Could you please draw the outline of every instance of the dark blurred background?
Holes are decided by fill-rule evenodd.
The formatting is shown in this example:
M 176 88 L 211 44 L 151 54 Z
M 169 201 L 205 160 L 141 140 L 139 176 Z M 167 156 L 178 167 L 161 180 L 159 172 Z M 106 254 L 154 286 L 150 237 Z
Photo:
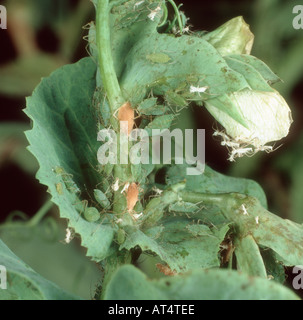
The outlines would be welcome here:
M 46 189 L 34 178 L 39 165 L 26 149 L 27 142 L 23 132 L 30 129 L 30 121 L 22 111 L 25 107 L 25 97 L 29 96 L 42 77 L 48 76 L 55 69 L 67 63 L 72 63 L 87 55 L 86 47 L 88 43 L 82 39 L 87 33 L 83 26 L 94 19 L 94 9 L 90 0 L 10 0 L 0 1 L 0 5 L 6 5 L 8 30 L 0 30 L 0 186 L 0 222 L 17 217 L 32 217 L 48 199 Z M 266 193 L 270 210 L 278 215 L 302 223 L 303 219 L 303 194 L 300 189 L 303 182 L 303 96 L 303 29 L 295 30 L 292 24 L 294 16 L 291 9 L 301 1 L 269 0 L 228 0 L 198 1 L 184 0 L 181 10 L 190 18 L 189 22 L 192 31 L 199 30 L 211 31 L 235 16 L 242 15 L 255 35 L 255 41 L 252 54 L 264 61 L 285 81 L 276 86 L 288 103 L 292 110 L 294 122 L 291 128 L 289 136 L 276 144 L 284 144 L 272 154 L 259 154 L 249 158 L 241 158 L 235 163 L 227 162 L 228 153 L 212 136 L 214 120 L 205 110 L 194 106 L 190 109 L 192 125 L 206 129 L 206 162 L 214 169 L 229 175 L 254 179 L 262 186 Z M 64 278 L 66 288 L 87 298 L 93 292 L 98 270 L 92 265 L 87 264 L 78 257 L 76 247 L 74 255 L 69 256 L 64 246 L 52 247 L 54 257 L 49 252 L 45 257 L 45 263 L 41 266 L 41 258 L 46 249 L 41 243 L 39 249 L 28 234 L 24 236 L 24 230 L 8 230 L 0 227 L 0 236 L 18 255 L 44 275 L 61 284 Z M 46 270 L 45 264 L 59 255 L 67 259 L 70 267 L 74 270 L 73 275 L 82 273 L 82 279 L 76 281 L 67 277 L 66 264 L 62 263 L 61 279 L 54 270 Z M 59 222 L 57 210 L 53 208 L 50 215 Z M 84 287 L 88 280 L 83 275 L 84 269 L 88 275 L 91 288 Z M 64 239 L 64 224 L 61 229 L 58 239 Z M 21 240 L 16 241 L 16 233 Z

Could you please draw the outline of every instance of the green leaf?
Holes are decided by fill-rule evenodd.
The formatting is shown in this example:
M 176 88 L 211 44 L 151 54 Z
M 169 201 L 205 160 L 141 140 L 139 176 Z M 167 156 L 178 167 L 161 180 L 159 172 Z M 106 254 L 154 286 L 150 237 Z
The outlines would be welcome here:
M 66 292 L 51 282 L 45 279 L 33 270 L 22 261 L 0 240 L 0 260 L 2 265 L 6 268 L 7 274 L 7 289 L 0 289 L 0 300 L 79 300 L 79 298 Z
M 243 75 L 252 90 L 267 91 L 265 92 L 272 91 L 274 90 L 271 87 L 262 76 L 254 67 L 247 63 L 226 55 L 225 60 L 228 63 L 229 67 Z
M 211 227 L 201 224 L 194 224 L 192 220 L 185 218 L 172 216 L 162 220 L 161 228 L 155 227 L 146 230 L 145 233 L 139 230 L 135 230 L 129 231 L 126 240 L 120 248 L 129 250 L 139 245 L 143 251 L 150 251 L 158 255 L 174 271 L 179 272 L 183 272 L 197 268 L 207 268 L 220 266 L 219 253 L 221 243 L 224 239 L 226 234 L 229 229 L 229 225 Z
M 251 55 L 245 54 L 231 54 L 225 57 L 226 58 L 224 59 L 229 58 L 235 59 L 249 65 L 259 72 L 264 79 L 271 85 L 280 81 L 282 80 L 264 63 L 264 62 L 255 57 Z
M 186 180 L 186 185 L 185 189 L 189 191 L 193 191 L 201 193 L 207 193 L 214 194 L 234 192 L 245 194 L 250 196 L 255 197 L 259 200 L 263 207 L 267 208 L 267 202 L 265 194 L 263 190 L 258 183 L 252 180 L 240 178 L 229 177 L 219 173 L 215 171 L 208 166 L 205 166 L 205 171 L 200 175 L 196 176 L 186 175 L 186 166 L 181 165 L 170 167 L 167 172 L 167 182 L 169 185 L 174 184 Z
M 249 197 L 237 194 L 230 194 L 230 199 L 226 201 L 224 207 L 221 208 L 223 213 L 228 220 L 233 221 L 240 233 L 237 235 L 242 237 L 246 235 L 251 234 L 258 245 L 272 249 L 278 256 L 277 260 L 282 261 L 284 265 L 288 266 L 301 265 L 303 261 L 303 226 L 286 219 L 283 219 L 271 213 L 265 209 L 256 198 Z M 247 214 L 242 214 L 241 209 L 244 205 Z
M 104 178 L 96 169 L 98 165 L 96 156 L 98 147 L 97 136 L 97 119 L 98 111 L 93 108 L 92 100 L 96 85 L 96 66 L 91 58 L 86 58 L 73 65 L 67 65 L 56 71 L 49 77 L 44 79 L 36 89 L 31 97 L 27 99 L 27 107 L 24 112 L 33 120 L 33 129 L 25 133 L 30 143 L 29 149 L 39 161 L 40 167 L 37 177 L 41 183 L 47 185 L 52 197 L 52 201 L 58 205 L 61 217 L 68 219 L 69 225 L 76 233 L 80 234 L 83 246 L 87 248 L 87 253 L 93 260 L 100 261 L 112 253 L 111 245 L 114 234 L 113 226 L 106 222 L 106 213 L 102 216 L 101 221 L 94 223 L 87 222 L 81 215 L 79 207 L 83 207 L 77 191 L 90 192 L 93 200 L 93 191 L 98 183 Z M 58 184 L 61 184 L 60 193 L 57 189 Z
M 285 271 L 282 263 L 278 261 L 277 260 L 277 256 L 273 250 L 266 248 L 262 249 L 264 250 L 261 249 L 261 254 L 266 268 L 267 276 L 268 274 L 268 279 L 272 279 L 282 284 L 285 282 Z
M 146 3 L 139 5 L 135 5 L 139 2 L 136 0 L 129 1 L 123 1 L 116 4 L 114 2 L 110 15 L 111 45 L 113 58 L 117 77 L 120 78 L 125 67 L 125 58 L 135 43 L 145 36 L 146 33 L 155 32 L 158 24 L 161 18 L 161 12 L 155 17 L 154 21 L 150 20 L 148 17 L 151 11 L 155 9 L 158 5 L 163 3 L 163 1 L 154 1 L 147 6 Z M 91 22 L 89 33 L 90 52 L 96 60 L 98 55 L 96 45 L 96 34 L 95 25 Z
M 248 274 L 253 276 L 257 276 L 267 278 L 265 266 L 257 244 L 251 235 L 248 235 L 240 239 L 237 239 L 235 243 L 235 252 L 237 259 L 237 269 Z
M 46 76 L 51 72 L 63 64 L 63 61 L 59 61 L 58 57 L 44 54 L 37 54 L 29 57 L 23 57 L 3 66 L 1 66 L 0 71 L 0 93 L 11 96 L 18 96 L 23 97 L 26 95 L 30 94 L 41 79 L 41 77 Z
M 125 265 L 116 271 L 106 289 L 104 300 L 208 300 L 299 300 L 298 296 L 294 294 L 291 290 L 277 283 L 256 277 L 252 278 L 244 274 L 240 274 L 235 271 L 220 269 L 200 270 L 196 270 L 186 274 L 163 278 L 156 280 L 150 280 L 140 271 L 131 265 Z
M 220 54 L 206 40 L 192 36 L 175 37 L 168 35 L 155 33 L 147 33 L 144 38 L 137 42 L 126 57 L 126 67 L 121 78 L 121 88 L 131 96 L 139 89 L 145 91 L 147 87 L 151 88 L 155 94 L 163 94 L 168 90 L 176 90 L 187 79 L 187 95 L 189 92 L 190 85 L 197 86 L 209 86 L 209 95 L 220 95 L 229 92 L 237 91 L 249 87 L 244 77 L 230 69 Z M 153 62 L 149 58 L 151 54 L 156 55 L 163 54 L 170 56 L 170 61 L 161 61 Z M 191 81 L 194 77 L 196 81 Z

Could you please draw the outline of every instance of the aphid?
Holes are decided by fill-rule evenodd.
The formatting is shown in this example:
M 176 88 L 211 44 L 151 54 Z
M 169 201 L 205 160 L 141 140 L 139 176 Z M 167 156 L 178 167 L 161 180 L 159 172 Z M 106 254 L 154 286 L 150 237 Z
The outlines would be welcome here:
M 58 166 L 56 166 L 53 170 L 56 174 L 61 176 L 64 183 L 67 189 L 68 190 L 74 193 L 80 193 L 80 189 L 78 187 L 72 179 L 73 175 L 71 174 L 66 173 L 64 169 L 62 167 Z
M 168 106 L 177 107 L 178 107 L 177 112 L 181 111 L 182 109 L 188 105 L 188 103 L 186 99 L 180 94 L 176 92 L 172 91 L 167 91 L 165 94 L 165 99 Z
M 139 193 L 139 189 L 137 184 L 135 183 L 131 183 L 128 188 L 127 191 L 126 200 L 127 198 L 127 209 L 129 213 L 132 212 L 132 211 L 136 204 L 138 200 Z
M 163 115 L 166 111 L 166 107 L 162 105 L 157 105 L 157 98 L 148 98 L 150 99 L 146 99 L 141 102 L 137 109 L 137 112 L 144 115 Z
M 110 207 L 110 203 L 108 199 L 104 193 L 100 190 L 98 189 L 94 189 L 94 196 L 97 202 L 104 208 L 106 208 Z
M 119 228 L 116 234 L 116 238 L 117 242 L 119 245 L 123 244 L 126 238 L 126 234 L 124 229 Z
M 96 209 L 98 208 L 93 207 L 89 207 L 84 210 L 84 218 L 89 222 L 95 222 L 99 220 L 100 218 L 100 212 Z
M 155 117 L 155 119 L 147 125 L 144 129 L 148 131 L 149 132 L 151 132 L 151 129 L 157 129 L 161 130 L 170 128 L 174 119 L 175 119 L 175 115 L 171 114 L 167 114 L 169 115 L 164 115 Z
M 56 190 L 59 195 L 63 195 L 63 187 L 61 183 L 57 183 L 56 186 Z
M 74 237 L 74 233 L 72 229 L 70 228 L 66 228 L 66 234 L 65 238 L 64 243 L 68 244 L 72 241 Z
M 163 53 L 159 52 L 161 53 L 154 53 L 148 54 L 146 55 L 146 59 L 153 63 L 167 63 L 172 60 L 171 59 L 167 54 Z

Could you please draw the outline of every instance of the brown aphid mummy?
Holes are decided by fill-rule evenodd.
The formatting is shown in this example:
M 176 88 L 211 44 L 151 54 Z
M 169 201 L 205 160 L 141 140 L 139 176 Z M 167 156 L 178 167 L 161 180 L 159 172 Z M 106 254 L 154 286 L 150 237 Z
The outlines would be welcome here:
M 171 269 L 168 265 L 164 265 L 160 263 L 157 263 L 156 266 L 158 270 L 162 273 L 167 276 L 173 276 L 177 274 L 177 272 L 176 271 Z
M 137 184 L 133 182 L 133 183 L 130 184 L 126 192 L 127 204 L 127 209 L 129 213 L 131 213 L 136 204 L 138 200 L 139 194 L 139 188 Z
M 126 121 L 128 124 L 127 132 L 125 132 L 121 131 L 128 136 L 134 127 L 135 121 L 134 122 L 135 114 L 134 110 L 129 102 L 125 102 L 118 110 L 118 120 L 121 121 Z

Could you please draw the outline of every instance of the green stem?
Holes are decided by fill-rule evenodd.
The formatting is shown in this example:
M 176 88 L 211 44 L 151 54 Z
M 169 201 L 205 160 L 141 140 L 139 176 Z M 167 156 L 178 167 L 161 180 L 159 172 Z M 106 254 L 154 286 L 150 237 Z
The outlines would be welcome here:
M 117 111 L 125 101 L 121 91 L 115 70 L 111 49 L 110 30 L 110 10 L 113 4 L 114 3 L 109 3 L 109 0 L 98 0 L 96 11 L 96 32 L 98 56 L 99 65 L 102 83 L 105 90 L 111 111 L 111 124 L 116 132 L 119 128 L 118 120 L 114 116 Z M 104 277 L 102 285 L 102 291 L 98 298 L 103 299 L 106 293 L 107 286 L 116 270 L 122 265 L 131 262 L 131 253 L 122 251 L 106 259 L 105 264 Z M 113 212 L 117 215 L 121 215 L 125 212 L 126 206 L 126 199 L 119 189 L 119 190 L 114 193 Z M 118 178 L 122 181 L 125 181 L 124 177 L 127 177 L 130 170 L 130 166 L 116 164 L 114 170 L 114 179 Z
M 55 204 L 50 200 L 49 200 L 43 204 L 43 205 L 35 215 L 28 221 L 27 226 L 33 226 L 37 225 L 48 212 L 52 207 Z
M 177 17 L 178 22 L 181 35 L 182 33 L 183 35 L 183 27 L 181 18 L 179 10 L 177 6 L 173 0 L 167 0 L 173 7 L 176 15 Z
M 163 26 L 167 23 L 168 14 L 168 10 L 165 4 L 164 3 L 163 8 L 164 13 L 163 15 L 162 22 L 158 25 L 158 29 L 159 28 Z
M 224 205 L 225 202 L 230 198 L 230 194 L 209 194 L 199 193 L 187 191 L 180 191 L 179 194 L 181 196 L 182 200 L 186 202 L 197 203 L 203 202 L 205 204 L 209 204 Z
M 47 202 L 43 204 L 43 205 L 33 217 L 29 220 L 25 222 L 7 222 L 5 223 L 0 226 L 0 229 L 15 228 L 20 227 L 24 228 L 25 227 L 33 227 L 39 224 L 40 222 L 43 218 L 49 211 L 52 207 L 53 206 L 53 202 L 50 200 L 47 201 Z
M 116 74 L 111 50 L 110 31 L 109 16 L 112 3 L 109 3 L 109 0 L 98 0 L 97 4 L 96 21 L 96 31 L 99 65 L 101 76 L 103 86 L 104 86 L 110 107 L 112 116 L 110 120 L 114 130 L 118 131 L 119 127 L 118 120 L 113 116 L 125 101 L 122 95 L 118 80 Z M 113 210 L 117 213 L 122 213 L 125 208 L 123 200 L 126 200 L 121 197 L 119 190 L 114 194 L 114 203 Z M 129 166 L 124 166 L 116 165 L 114 171 L 115 178 L 119 178 L 126 176 L 126 172 Z
M 98 59 L 102 82 L 105 89 L 111 110 L 113 115 L 119 107 L 124 103 L 124 101 L 119 84 L 116 74 L 113 61 L 111 49 L 110 35 L 109 18 L 109 10 L 110 12 L 109 0 L 98 0 L 97 6 L 96 21 L 96 33 L 98 53 Z M 114 128 L 116 129 L 118 128 L 116 119 L 113 117 L 111 117 L 111 121 Z

